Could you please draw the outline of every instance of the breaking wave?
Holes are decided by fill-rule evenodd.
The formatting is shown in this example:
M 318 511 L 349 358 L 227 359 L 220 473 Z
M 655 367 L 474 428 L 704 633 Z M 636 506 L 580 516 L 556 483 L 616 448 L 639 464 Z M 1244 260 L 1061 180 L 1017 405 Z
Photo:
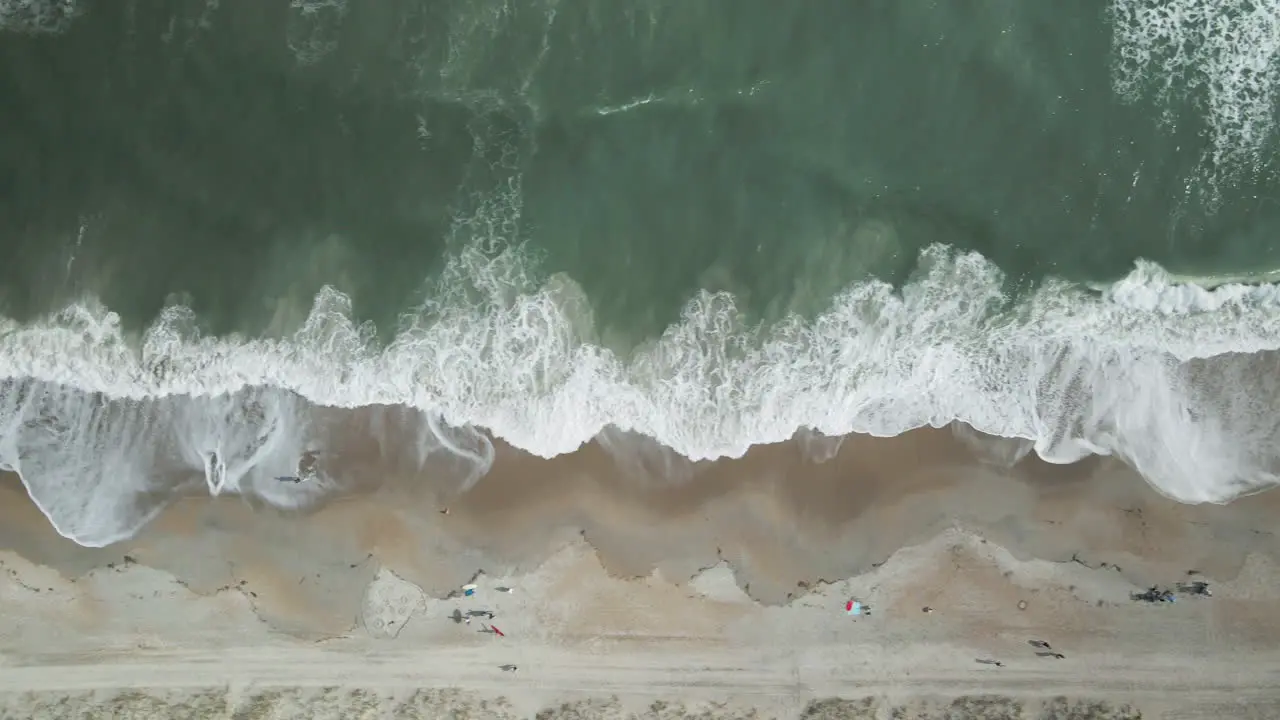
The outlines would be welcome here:
M 589 306 L 573 281 L 560 275 L 536 284 L 522 249 L 458 254 L 419 311 L 408 315 L 393 342 L 380 347 L 370 327 L 353 322 L 349 298 L 330 288 L 319 293 L 303 327 L 282 340 L 200 336 L 191 310 L 172 306 L 135 342 L 126 337 L 115 314 L 100 306 L 79 304 L 41 323 L 4 326 L 0 347 L 0 462 L 20 473 L 31 494 L 61 533 L 83 544 L 102 545 L 128 536 L 157 511 L 165 473 L 196 473 L 213 492 L 253 492 L 276 505 L 301 505 L 325 483 L 271 483 L 327 452 L 316 408 L 366 408 L 376 426 L 390 413 L 414 426 L 413 463 L 441 450 L 465 461 L 470 484 L 487 470 L 493 450 L 480 428 L 539 457 L 570 452 L 608 428 L 644 435 L 693 460 L 740 456 L 753 444 L 783 441 L 802 431 L 833 437 L 857 432 L 883 436 L 961 421 L 989 435 L 1026 440 L 1046 460 L 1066 464 L 1091 454 L 1113 454 L 1127 460 L 1161 492 L 1183 502 L 1221 502 L 1275 483 L 1280 422 L 1273 408 L 1280 391 L 1271 351 L 1280 348 L 1280 293 L 1271 285 L 1221 285 L 1211 290 L 1175 283 L 1160 267 L 1145 263 L 1101 294 L 1054 280 L 1017 302 L 1003 295 L 1001 272 L 981 256 L 936 245 L 922 252 L 916 277 L 899 291 L 880 281 L 857 284 L 835 298 L 826 312 L 808 322 L 795 316 L 769 327 L 746 325 L 729 294 L 700 293 L 659 339 L 623 357 L 593 341 Z

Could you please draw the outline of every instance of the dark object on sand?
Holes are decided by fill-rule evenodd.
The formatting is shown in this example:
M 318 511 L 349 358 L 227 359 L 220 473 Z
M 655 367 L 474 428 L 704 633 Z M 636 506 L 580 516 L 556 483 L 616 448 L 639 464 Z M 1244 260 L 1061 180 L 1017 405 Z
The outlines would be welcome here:
M 456 608 L 451 616 L 447 616 L 457 624 L 463 623 L 464 618 L 460 610 Z
M 485 610 L 471 610 L 466 613 L 467 617 L 475 618 L 476 617 L 485 617 L 488 619 L 493 619 L 495 614 L 491 611 Z
M 512 664 L 506 664 L 499 666 L 502 671 L 509 672 L 514 672 L 518 669 L 516 665 Z
M 926 606 L 922 608 L 922 612 L 926 613 L 931 613 L 933 612 L 933 608 L 928 606 Z
M 1174 602 L 1176 598 L 1172 590 L 1162 589 L 1157 586 L 1153 586 L 1144 592 L 1131 594 L 1131 598 L 1136 601 L 1142 601 L 1151 603 L 1164 602 Z
M 1210 597 L 1213 593 L 1208 589 L 1209 583 L 1201 581 L 1198 581 L 1187 584 L 1181 584 L 1177 587 L 1179 591 L 1188 594 Z
M 1004 663 L 1000 661 L 992 659 L 982 658 L 975 658 L 975 662 L 981 664 L 988 665 L 992 665 L 998 667 L 1004 667 Z
M 1050 657 L 1057 659 L 1064 659 L 1065 655 L 1061 653 L 1055 652 L 1039 652 L 1035 653 L 1038 657 L 1043 657 L 1047 658 Z
M 295 476 L 277 476 L 275 479 L 282 482 L 289 482 L 297 484 L 302 482 L 302 478 Z
M 1033 647 L 1040 648 L 1046 650 L 1050 650 L 1052 649 L 1049 643 L 1041 640 L 1028 640 L 1027 643 Z

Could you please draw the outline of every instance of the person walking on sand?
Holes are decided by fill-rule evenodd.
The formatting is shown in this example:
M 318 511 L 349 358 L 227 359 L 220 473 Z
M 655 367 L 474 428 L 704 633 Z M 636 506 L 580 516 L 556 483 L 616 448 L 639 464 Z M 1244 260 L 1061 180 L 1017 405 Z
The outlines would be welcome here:
M 499 666 L 502 671 L 509 672 L 514 672 L 519 668 L 513 664 L 506 664 Z

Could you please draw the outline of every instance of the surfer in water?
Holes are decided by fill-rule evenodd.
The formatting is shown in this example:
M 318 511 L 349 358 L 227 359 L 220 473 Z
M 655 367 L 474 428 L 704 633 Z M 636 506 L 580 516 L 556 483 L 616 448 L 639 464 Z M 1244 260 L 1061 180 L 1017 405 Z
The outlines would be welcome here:
M 313 479 L 317 476 L 318 470 L 319 454 L 315 451 L 307 451 L 298 459 L 296 475 L 288 475 L 276 476 L 274 479 L 280 482 L 286 482 L 297 484 Z
M 319 453 L 313 450 L 310 450 L 302 454 L 297 464 L 297 475 L 290 475 L 276 476 L 274 479 L 280 482 L 286 482 L 298 484 L 316 477 L 318 471 Z

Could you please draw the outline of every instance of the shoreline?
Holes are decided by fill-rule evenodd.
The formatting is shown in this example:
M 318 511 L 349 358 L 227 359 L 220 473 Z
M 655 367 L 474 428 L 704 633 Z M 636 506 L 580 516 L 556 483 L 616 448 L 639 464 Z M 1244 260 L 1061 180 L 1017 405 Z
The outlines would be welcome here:
M 1134 472 L 1109 458 L 1056 467 L 1028 456 L 1009 468 L 985 462 L 950 432 L 929 430 L 891 438 L 846 438 L 826 462 L 815 463 L 798 443 L 761 447 L 740 460 L 695 466 L 691 475 L 637 473 L 600 445 L 548 462 L 499 445 L 492 472 L 461 496 L 442 475 L 394 475 L 308 512 L 281 512 L 237 497 L 187 498 L 170 505 L 134 539 L 105 548 L 83 548 L 57 535 L 12 476 L 0 486 L 0 598 L 10 610 L 0 621 L 0 708 L 16 716 L 55 717 L 75 705 L 89 715 L 137 702 L 139 717 L 172 717 L 154 698 L 169 695 L 213 718 L 315 717 L 320 705 L 365 703 L 374 717 L 434 717 L 456 705 L 462 717 L 625 718 L 1137 717 L 1233 717 L 1253 706 L 1280 713 L 1280 695 L 1259 678 L 1280 672 L 1280 539 L 1273 530 L 1280 493 L 1266 492 L 1225 505 L 1180 505 L 1157 494 Z M 1186 580 L 1193 569 L 1215 594 L 1158 607 L 1132 602 L 1130 593 Z M 492 608 L 505 639 L 447 619 L 453 610 Z M 1048 640 L 1066 659 L 1035 657 L 1031 638 Z M 849 617 L 843 606 L 854 597 L 876 609 L 871 617 Z M 1060 696 L 1094 714 L 1056 715 Z M 475 579 L 478 597 L 457 597 L 458 588 Z M 978 658 L 1000 659 L 1001 669 L 975 663 Z M 851 702 L 812 709 L 836 696 Z M 275 707 L 250 715 L 246 703 Z
M 899 549 L 925 542 L 950 527 L 969 528 L 1023 558 L 1115 566 L 1133 584 L 1153 582 L 1185 565 L 1225 579 L 1235 573 L 1255 548 L 1280 559 L 1280 545 L 1270 529 L 1280 509 L 1280 492 L 1263 491 L 1224 505 L 1187 505 L 1165 498 L 1121 461 L 1097 456 L 1069 465 L 1051 465 L 1031 454 L 1018 457 L 994 438 L 924 428 L 885 439 L 861 435 L 813 440 L 805 438 L 753 448 L 745 458 L 694 463 L 661 448 L 593 442 L 577 452 L 547 460 L 495 441 L 495 459 L 487 475 L 463 492 L 467 470 L 430 458 L 422 467 L 361 437 L 342 454 L 344 486 L 313 495 L 312 505 L 284 510 L 249 495 L 208 496 L 202 486 L 173 501 L 134 537 L 102 548 L 84 547 L 57 534 L 14 475 L 0 472 L 0 550 L 10 550 L 72 578 L 130 555 L 143 564 L 174 573 L 198 591 L 213 591 L 227 572 L 192 568 L 184 556 L 198 545 L 217 547 L 212 554 L 232 558 L 260 549 L 258 560 L 302 573 L 325 562 L 300 556 L 271 557 L 273 543 L 304 544 L 335 560 L 322 569 L 331 573 L 372 558 L 442 597 L 480 570 L 525 571 L 536 567 L 565 542 L 583 537 L 601 556 L 604 566 L 617 577 L 644 577 L 656 570 L 676 579 L 723 561 L 733 567 L 754 601 L 779 605 L 798 595 L 798 585 L 865 573 Z

